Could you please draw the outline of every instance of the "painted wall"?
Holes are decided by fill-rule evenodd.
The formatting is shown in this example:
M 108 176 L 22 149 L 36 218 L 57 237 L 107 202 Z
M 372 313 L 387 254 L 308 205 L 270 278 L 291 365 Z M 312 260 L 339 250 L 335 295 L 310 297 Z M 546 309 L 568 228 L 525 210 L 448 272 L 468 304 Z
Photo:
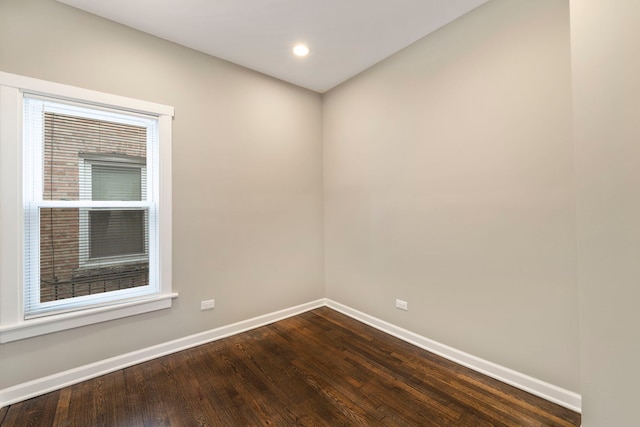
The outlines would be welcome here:
M 323 296 L 323 239 L 321 121 L 321 96 L 231 64 L 93 16 L 50 0 L 0 0 L 0 70 L 7 72 L 175 106 L 173 141 L 173 285 L 180 296 L 171 309 L 0 345 L 0 389 L 9 386 L 216 327 L 318 299 Z M 200 312 L 199 301 L 216 298 L 216 310 Z
M 640 299 L 640 50 L 640 29 L 637 23 L 640 12 L 640 2 L 628 0 L 580 0 L 571 2 L 571 13 L 575 139 L 577 158 L 578 228 L 578 259 L 580 291 L 581 347 L 581 388 L 583 395 L 583 427 L 638 426 L 638 385 L 640 381 L 640 311 L 638 307 Z
M 576 392 L 587 389 L 586 413 L 591 399 L 604 399 L 606 379 L 578 373 L 578 296 L 572 132 L 569 5 L 567 0 L 494 0 L 322 96 L 48 0 L 0 0 L 0 70 L 174 106 L 174 287 L 180 294 L 172 309 L 2 345 L 0 349 L 0 389 L 9 386 L 325 296 L 438 341 Z M 593 293 L 582 304 L 582 321 L 595 329 L 583 334 L 582 356 L 588 355 L 585 365 L 601 369 L 613 354 L 595 351 L 599 339 L 621 321 L 638 321 L 625 311 L 599 329 L 599 320 L 617 311 L 616 300 L 588 264 L 604 254 L 602 235 L 593 224 L 619 211 L 598 211 L 610 187 L 585 195 L 591 181 L 580 178 L 581 202 L 586 209 L 581 221 L 581 271 Z M 576 84 L 577 138 L 594 132 L 583 149 L 582 176 L 630 159 L 631 146 L 614 153 L 605 152 L 596 119 L 605 107 L 592 107 L 595 95 L 587 90 L 591 55 L 578 50 L 573 59 L 579 75 Z M 572 12 L 573 38 L 585 44 L 593 42 L 589 20 L 578 10 Z M 620 69 L 622 52 L 600 77 L 603 85 Z M 631 163 L 609 185 L 630 184 Z M 216 310 L 199 312 L 199 301 L 215 297 Z M 603 293 L 612 299 L 608 312 L 594 308 Z M 407 313 L 393 308 L 396 297 L 410 302 Z M 602 153 L 611 156 L 610 164 L 592 164 Z M 629 263 L 620 287 L 635 277 Z M 622 235 L 633 225 L 631 219 L 614 230 Z M 615 87 L 622 93 L 637 82 L 629 80 Z M 583 7 L 594 11 L 597 0 L 590 0 Z M 635 297 L 628 288 L 619 298 Z M 625 129 L 625 141 L 637 134 Z
M 493 0 L 327 93 L 324 99 L 325 271 L 327 297 L 440 342 L 578 393 L 579 389 L 578 294 L 576 271 L 575 195 L 571 117 L 571 75 L 569 1 Z M 396 297 L 408 302 L 408 312 L 394 307 Z

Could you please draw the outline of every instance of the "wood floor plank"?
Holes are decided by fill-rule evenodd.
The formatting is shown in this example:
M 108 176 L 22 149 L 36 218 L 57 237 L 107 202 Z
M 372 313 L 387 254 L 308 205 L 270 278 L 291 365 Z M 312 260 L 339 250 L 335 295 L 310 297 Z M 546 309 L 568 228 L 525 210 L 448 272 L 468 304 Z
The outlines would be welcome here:
M 212 383 L 206 380 L 210 374 L 203 370 L 200 361 L 208 359 L 199 357 L 200 353 L 193 351 L 176 353 L 171 359 L 171 364 L 176 371 L 182 371 L 183 375 L 177 375 L 176 379 L 180 388 L 184 391 L 185 397 L 190 401 L 190 409 L 194 422 L 199 425 L 228 425 L 233 422 L 233 418 L 225 416 L 225 412 L 219 410 L 221 403 L 220 397 L 227 394 L 223 392 L 221 393 L 216 391 Z
M 216 359 L 206 352 L 204 348 L 200 347 L 192 352 L 192 356 L 188 362 L 192 375 L 189 380 L 189 384 L 185 385 L 194 391 L 194 398 L 202 408 L 203 412 L 209 416 L 209 421 L 210 425 L 232 425 L 236 424 L 249 425 L 248 418 L 239 415 L 241 414 L 233 400 L 233 396 L 239 395 L 236 391 L 230 392 L 233 383 L 219 380 L 220 376 L 213 368 L 217 366 Z M 238 422 L 239 418 L 243 421 Z
M 558 415 L 547 412 L 553 408 L 557 410 L 558 406 L 513 387 L 497 381 L 457 364 L 427 352 L 403 341 L 376 330 L 370 330 L 362 351 L 371 352 L 380 351 L 377 360 L 394 361 L 392 357 L 385 359 L 387 352 L 395 348 L 401 349 L 400 356 L 403 362 L 390 367 L 391 371 L 405 382 L 417 381 L 435 384 L 446 392 L 447 396 L 460 398 L 459 403 L 482 407 L 484 411 L 490 411 L 493 418 L 499 419 L 507 425 L 513 425 L 517 420 L 524 425 L 546 425 L 571 426 L 577 423 L 576 414 L 568 410 L 562 410 Z M 312 312 L 345 330 L 355 329 L 359 328 L 359 322 L 331 310 L 320 309 Z M 363 345 L 362 338 L 365 334 L 358 334 L 358 338 L 352 344 L 356 346 Z M 376 356 L 371 353 L 371 360 L 376 360 Z M 427 358 L 431 363 L 424 363 Z
M 384 391 L 382 395 L 393 393 L 399 396 L 398 401 L 405 405 L 415 402 L 415 408 L 403 408 L 402 412 L 412 414 L 419 418 L 412 421 L 429 418 L 434 419 L 443 419 L 445 423 L 454 423 L 460 416 L 462 410 L 470 411 L 470 407 L 462 408 L 456 408 L 451 405 L 451 395 L 444 392 L 439 388 L 431 386 L 428 382 L 423 384 L 414 382 L 412 385 L 409 381 L 412 377 L 413 367 L 405 364 L 402 358 L 393 356 L 390 350 L 383 342 L 378 342 L 374 337 L 370 336 L 363 343 L 359 336 L 350 341 L 350 346 L 358 350 L 352 352 L 352 357 L 359 357 L 352 362 L 355 370 L 358 365 L 367 366 L 369 371 L 377 378 L 383 378 L 383 381 L 375 381 L 384 384 L 393 384 L 393 389 Z M 430 413 L 425 413 L 426 409 Z
M 163 371 L 159 359 L 154 361 L 144 363 L 125 369 L 124 376 L 125 374 L 126 391 L 127 395 L 135 394 L 137 408 L 145 425 L 164 426 L 169 426 L 169 412 L 165 406 L 169 391 L 162 376 Z
M 226 414 L 232 421 L 232 425 L 262 425 L 268 421 L 260 417 L 260 413 L 254 409 L 256 405 L 252 394 L 246 393 L 247 387 L 242 384 L 243 379 L 240 376 L 242 369 L 231 353 L 231 340 L 224 343 L 214 343 L 210 346 L 205 346 L 204 356 L 211 361 L 207 365 L 209 374 L 207 381 L 217 389 L 221 400 L 225 404 L 220 408 L 225 410 Z
M 357 354 L 344 347 L 332 347 L 326 346 L 326 342 L 342 342 L 336 337 L 325 337 L 325 341 L 317 341 L 316 336 L 321 334 L 313 330 L 313 325 L 305 325 L 310 330 L 306 333 L 309 345 L 315 350 L 307 356 L 307 363 L 313 363 L 311 371 L 326 373 L 326 381 L 335 381 L 330 385 L 355 398 L 369 411 L 379 412 L 376 408 L 382 404 L 381 399 L 385 394 L 394 393 L 399 397 L 395 400 L 401 401 L 404 408 L 403 412 L 409 417 L 418 415 L 418 419 L 445 417 L 450 420 L 456 419 L 459 415 L 450 411 L 445 405 L 440 405 L 433 401 L 431 405 L 418 404 L 410 407 L 414 400 L 404 398 L 403 394 L 411 393 L 403 387 L 391 376 L 385 377 L 394 385 L 393 389 L 383 389 L 379 381 L 372 383 L 366 378 L 375 378 L 379 379 L 383 372 L 379 370 L 376 364 L 370 364 L 366 358 L 359 358 Z M 359 378 L 351 382 L 359 385 L 357 389 L 349 390 L 350 379 Z M 299 324 L 296 329 L 305 329 Z
M 179 352 L 166 358 L 166 364 L 163 366 L 164 370 L 163 374 L 170 385 L 171 393 L 171 400 L 164 402 L 166 407 L 167 402 L 174 410 L 175 417 L 170 416 L 169 420 L 171 425 L 175 425 L 178 421 L 190 425 L 200 425 L 207 424 L 209 418 L 199 403 L 201 400 L 198 395 L 199 391 L 199 387 L 194 387 L 194 383 L 199 383 L 198 379 L 194 377 L 189 362 L 192 352 Z
M 1 426 L 36 426 L 47 425 L 55 416 L 55 411 L 59 394 L 59 390 L 21 402 L 9 406 Z
M 117 426 L 167 426 L 186 425 L 215 426 L 276 425 L 323 426 L 356 425 L 462 427 L 514 426 L 543 427 L 568 427 L 580 425 L 580 415 L 425 351 L 328 308 L 323 307 L 254 330 L 137 365 L 4 408 L 0 412 L 0 426 L 64 426 L 68 425 Z
M 362 386 L 362 382 L 354 377 L 354 372 L 335 348 L 332 348 L 321 345 L 310 336 L 298 338 L 300 343 L 313 348 L 315 350 L 304 355 L 300 352 L 299 356 L 290 363 L 309 383 L 309 376 L 316 378 L 310 383 L 313 387 L 319 380 L 327 383 L 330 387 L 334 388 L 349 401 L 358 401 L 360 406 L 366 410 L 367 414 L 372 416 L 376 419 L 380 419 L 383 414 L 376 414 L 376 406 L 370 402 L 357 391 Z M 335 378 L 339 378 L 338 382 Z

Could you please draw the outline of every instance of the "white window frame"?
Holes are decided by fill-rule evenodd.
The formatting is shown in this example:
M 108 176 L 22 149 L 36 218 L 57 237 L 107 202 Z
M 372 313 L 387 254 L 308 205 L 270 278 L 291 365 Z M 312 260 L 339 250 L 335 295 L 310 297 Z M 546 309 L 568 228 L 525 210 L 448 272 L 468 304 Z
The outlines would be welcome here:
M 93 173 L 92 169 L 94 165 L 106 165 L 110 167 L 124 167 L 134 168 L 140 170 L 142 187 L 143 194 L 146 190 L 146 163 L 138 163 L 121 158 L 106 154 L 81 154 L 79 161 L 79 179 L 80 189 L 79 196 L 80 200 L 93 200 L 92 193 L 92 185 Z M 89 211 L 92 209 L 81 209 L 79 217 L 79 268 L 89 268 L 101 266 L 135 263 L 139 262 L 141 255 L 149 255 L 148 239 L 144 239 L 144 252 L 139 254 L 94 258 L 89 257 L 90 250 L 89 231 Z
M 172 292 L 171 269 L 171 128 L 174 111 L 172 107 L 7 73 L 0 72 L 0 236 L 0 338 L 0 344 L 63 330 L 171 307 L 173 298 L 178 297 L 177 293 Z M 159 250 L 157 274 L 158 290 L 154 294 L 120 300 L 103 305 L 95 304 L 41 317 L 25 318 L 24 283 L 24 259 L 25 243 L 23 239 L 25 224 L 23 176 L 23 150 L 22 133 L 23 101 L 25 93 L 101 108 L 107 108 L 157 117 L 159 138 L 159 187 L 156 195 L 159 205 L 158 220 L 159 224 L 158 241 Z
M 107 110 L 84 103 L 61 101 L 47 97 L 25 93 L 24 115 L 29 115 L 30 121 L 28 126 L 23 126 L 23 164 L 25 169 L 23 176 L 25 186 L 23 190 L 25 221 L 31 231 L 25 234 L 26 251 L 24 285 L 24 318 L 27 319 L 72 311 L 82 310 L 92 307 L 113 305 L 115 303 L 154 295 L 159 292 L 159 283 L 157 279 L 158 253 L 154 250 L 149 259 L 149 278 L 148 285 L 45 302 L 40 302 L 40 288 L 41 284 L 39 267 L 40 227 L 40 210 L 48 208 L 79 208 L 80 210 L 96 208 L 128 208 L 141 207 L 147 209 L 152 223 L 156 222 L 158 203 L 159 181 L 152 177 L 140 201 L 45 200 L 43 196 L 44 170 L 44 112 L 60 113 L 90 119 L 105 120 L 145 127 L 147 136 L 146 151 L 146 158 L 153 163 L 157 163 L 159 148 L 158 122 L 157 118 L 126 111 L 114 111 L 112 107 Z M 152 247 L 156 249 L 156 233 L 149 233 Z M 155 174 L 155 166 L 148 171 Z

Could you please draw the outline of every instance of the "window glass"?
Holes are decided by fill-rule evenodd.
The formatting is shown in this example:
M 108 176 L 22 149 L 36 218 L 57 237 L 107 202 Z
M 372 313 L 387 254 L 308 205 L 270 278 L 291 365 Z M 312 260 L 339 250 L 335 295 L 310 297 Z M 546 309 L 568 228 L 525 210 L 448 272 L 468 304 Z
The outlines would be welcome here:
M 121 256 L 143 254 L 145 249 L 144 226 L 144 212 L 140 210 L 94 210 L 89 213 L 90 227 L 89 235 L 90 237 L 90 258 L 95 259 L 107 257 Z M 147 262 L 143 257 L 139 257 L 137 261 Z
M 142 193 L 141 178 L 141 167 L 125 167 L 113 165 L 110 166 L 93 164 L 91 168 L 92 194 L 92 200 L 97 200 L 112 201 L 116 200 L 129 201 L 141 200 Z

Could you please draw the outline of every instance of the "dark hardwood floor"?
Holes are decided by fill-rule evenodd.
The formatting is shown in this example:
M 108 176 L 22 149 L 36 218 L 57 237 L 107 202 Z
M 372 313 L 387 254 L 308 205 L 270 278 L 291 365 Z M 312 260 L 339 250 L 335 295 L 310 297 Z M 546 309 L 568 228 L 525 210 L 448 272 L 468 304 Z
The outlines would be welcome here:
M 383 333 L 327 308 L 321 308 L 258 329 L 134 366 L 0 409 L 0 426 L 255 426 L 259 425 L 360 426 L 372 425 L 405 426 L 580 426 L 580 415 L 455 364 Z

